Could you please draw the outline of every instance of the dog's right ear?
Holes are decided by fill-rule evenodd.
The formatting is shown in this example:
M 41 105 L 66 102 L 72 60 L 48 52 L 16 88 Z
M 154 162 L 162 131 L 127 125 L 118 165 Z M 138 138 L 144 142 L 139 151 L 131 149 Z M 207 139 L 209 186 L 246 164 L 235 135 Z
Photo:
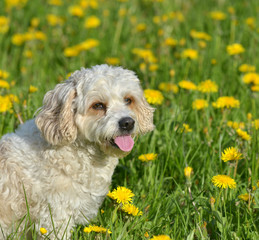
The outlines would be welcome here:
M 76 91 L 72 81 L 67 81 L 67 82 L 59 84 L 55 88 L 55 89 L 50 91 L 45 94 L 42 107 L 39 113 L 36 117 L 35 122 L 44 137 L 50 144 L 54 145 L 58 145 L 62 143 L 68 143 L 72 142 L 76 139 L 77 135 L 77 128 L 74 120 L 75 110 L 73 107 L 73 101 L 76 96 Z

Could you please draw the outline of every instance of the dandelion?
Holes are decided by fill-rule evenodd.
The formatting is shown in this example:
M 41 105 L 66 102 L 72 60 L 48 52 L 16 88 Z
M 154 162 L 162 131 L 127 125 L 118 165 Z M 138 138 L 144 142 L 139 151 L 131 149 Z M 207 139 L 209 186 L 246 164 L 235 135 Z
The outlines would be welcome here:
M 237 55 L 244 52 L 245 50 L 244 48 L 241 44 L 237 43 L 233 43 L 235 44 L 228 45 L 226 49 L 228 54 L 231 55 Z
M 193 173 L 193 168 L 189 166 L 188 166 L 184 168 L 184 174 L 187 179 L 191 179 L 190 178 Z
M 238 100 L 231 96 L 230 97 L 228 96 L 222 96 L 224 97 L 219 97 L 216 102 L 214 102 L 212 103 L 213 107 L 218 108 L 239 108 L 240 104 L 239 100 Z
M 188 132 L 192 132 L 192 128 L 190 128 L 189 124 L 187 124 L 183 123 L 183 129 L 181 129 L 181 132 L 188 133 Z
M 9 77 L 9 73 L 0 69 L 0 78 L 5 79 Z
M 42 235 L 43 235 L 47 233 L 47 230 L 46 229 L 42 227 L 41 229 L 40 227 L 40 231 Z
M 244 194 L 242 194 L 238 196 L 238 198 L 244 201 L 248 201 L 250 197 L 251 199 L 251 196 L 247 193 Z
M 214 176 L 211 181 L 214 185 L 215 186 L 219 188 L 228 188 L 233 189 L 231 188 L 236 188 L 236 184 L 235 180 L 230 177 L 226 175 L 216 175 L 218 176 Z
M 238 160 L 242 159 L 242 153 L 240 153 L 235 147 L 232 147 L 225 149 L 224 152 L 221 153 L 221 159 L 225 162 L 234 160 Z
M 30 24 L 33 28 L 39 27 L 38 26 L 40 23 L 40 19 L 36 17 L 35 17 L 31 19 Z
M 149 69 L 149 71 L 153 72 L 157 71 L 157 70 L 159 67 L 159 65 L 157 64 L 150 64 Z
M 149 238 L 149 236 L 148 232 L 145 232 L 144 236 L 147 238 Z
M 214 206 L 212 205 L 214 205 L 216 201 L 214 197 L 212 197 L 209 199 L 210 205 Z
M 113 57 L 109 57 L 105 59 L 105 62 L 108 64 L 112 65 L 116 65 L 120 64 L 120 59 L 118 58 Z
M 165 39 L 164 44 L 167 46 L 175 47 L 177 44 L 177 40 L 173 38 L 170 37 Z
M 132 202 L 132 197 L 136 195 L 131 191 L 131 190 L 124 187 L 119 187 L 121 186 L 117 187 L 117 189 L 115 189 L 111 192 L 109 192 L 107 196 L 113 199 L 114 200 L 116 200 L 118 204 L 119 203 L 126 204 Z
M 136 26 L 136 30 L 139 32 L 142 32 L 146 30 L 147 27 L 145 23 L 140 23 Z
M 164 98 L 161 92 L 157 90 L 149 89 L 145 89 L 144 91 L 144 95 L 147 100 L 148 103 L 156 105 L 161 105 L 164 99 Z
M 125 212 L 130 215 L 136 216 L 140 216 L 144 213 L 142 211 L 138 211 L 140 210 L 135 206 L 131 204 L 124 204 L 121 208 L 121 210 Z
M 251 140 L 251 136 L 245 131 L 244 131 L 239 128 L 239 129 L 236 130 L 236 132 L 238 135 L 239 136 L 244 140 L 248 141 Z
M 197 99 L 193 101 L 192 104 L 192 108 L 195 109 L 200 110 L 208 107 L 208 102 L 204 99 Z
M 259 128 L 259 119 L 255 119 L 252 123 L 252 125 L 257 131 Z
M 0 88 L 2 88 L 9 89 L 10 87 L 10 85 L 7 81 L 3 80 L 0 79 Z
M 197 86 L 192 82 L 187 80 L 183 80 L 178 83 L 179 87 L 187 90 L 196 90 L 197 88 Z
M 63 25 L 64 21 L 64 19 L 60 17 L 53 14 L 49 14 L 46 16 L 48 24 L 51 26 Z
M 88 29 L 91 28 L 97 28 L 101 23 L 100 19 L 98 17 L 94 16 L 91 16 L 89 17 L 85 20 L 84 27 Z
M 216 65 L 217 64 L 217 60 L 215 59 L 211 59 L 211 63 L 212 65 Z
M 154 55 L 150 49 L 146 49 L 134 48 L 132 51 L 132 53 L 145 60 L 146 62 L 151 63 L 155 63 L 157 62 L 157 58 Z
M 81 17 L 79 18 L 83 17 L 84 13 L 84 12 L 81 6 L 79 5 L 72 5 L 74 6 L 70 6 L 68 10 L 70 15 L 78 17 Z
M 217 92 L 218 90 L 218 85 L 214 82 L 210 80 L 212 79 L 208 79 L 204 81 L 198 84 L 200 85 L 197 86 L 197 90 L 204 93 Z
M 30 85 L 29 89 L 29 93 L 33 93 L 38 91 L 38 88 L 34 86 Z
M 48 4 L 50 5 L 59 6 L 63 5 L 63 1 L 61 0 L 48 0 Z
M 259 75 L 258 73 L 250 72 L 248 73 L 246 73 L 243 77 L 243 82 L 246 84 L 250 84 L 259 85 Z
M 10 21 L 9 18 L 8 18 L 4 16 L 0 16 L 0 34 L 3 33 L 3 34 L 7 32 L 9 29 L 9 25 Z
M 241 72 L 255 72 L 256 71 L 256 67 L 252 65 L 247 64 L 243 64 L 239 66 L 238 70 Z
M 171 240 L 171 238 L 169 236 L 165 235 L 157 235 L 159 236 L 154 236 L 149 240 Z
M 194 49 L 185 49 L 182 53 L 182 58 L 187 58 L 193 60 L 198 58 L 198 51 Z
M 110 230 L 100 226 L 92 225 L 87 226 L 89 227 L 85 227 L 83 231 L 86 233 L 94 232 L 99 233 L 106 233 L 111 234 L 112 232 Z
M 27 3 L 28 0 L 5 0 L 5 2 L 7 10 L 10 10 L 12 8 L 20 8 L 24 7 Z
M 198 43 L 199 47 L 203 49 L 204 48 L 206 48 L 207 44 L 205 41 L 199 41 Z
M 256 27 L 256 18 L 252 17 L 250 17 L 246 19 L 245 22 L 251 29 L 255 29 Z
M 151 153 L 147 153 L 149 154 L 143 154 L 138 157 L 138 159 L 142 161 L 142 162 L 146 162 L 153 161 L 157 159 L 157 154 Z
M 254 92 L 259 92 L 259 85 L 255 85 L 251 87 L 251 90 Z
M 179 89 L 177 85 L 172 83 L 167 83 L 163 82 L 161 83 L 160 83 L 158 87 L 159 89 L 159 90 L 163 91 L 168 92 L 178 93 L 179 91 Z
M 232 121 L 228 121 L 227 123 L 227 127 L 228 126 L 234 129 L 238 129 L 239 128 L 244 129 L 245 127 L 245 126 L 244 122 L 238 122 Z
M 209 41 L 211 40 L 211 36 L 208 34 L 204 32 L 199 32 L 195 30 L 191 30 L 190 35 L 192 38 L 204 40 Z
M 212 19 L 220 21 L 226 19 L 226 14 L 220 11 L 212 11 L 211 13 L 210 11 L 210 16 Z

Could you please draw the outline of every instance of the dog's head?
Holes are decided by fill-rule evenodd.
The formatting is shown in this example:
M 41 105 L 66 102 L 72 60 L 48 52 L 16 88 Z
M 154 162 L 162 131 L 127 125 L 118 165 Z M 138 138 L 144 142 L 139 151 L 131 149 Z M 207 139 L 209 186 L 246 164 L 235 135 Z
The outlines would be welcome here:
M 43 106 L 35 121 L 37 126 L 40 130 L 45 138 L 50 144 L 55 145 L 67 144 L 79 139 L 98 144 L 103 151 L 109 154 L 122 155 L 129 152 L 132 148 L 134 144 L 133 138 L 138 135 L 150 131 L 154 128 L 153 121 L 153 108 L 149 106 L 145 99 L 138 79 L 132 71 L 126 70 L 120 67 L 112 67 L 105 65 L 100 65 L 89 69 L 82 69 L 73 73 L 66 82 L 57 85 L 54 90 L 49 91 L 45 96 L 43 102 Z

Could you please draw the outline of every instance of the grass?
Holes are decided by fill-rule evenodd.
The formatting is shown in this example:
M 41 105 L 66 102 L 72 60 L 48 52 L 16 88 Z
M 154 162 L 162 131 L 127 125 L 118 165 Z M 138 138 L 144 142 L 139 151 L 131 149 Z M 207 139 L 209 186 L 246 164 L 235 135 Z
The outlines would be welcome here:
M 258 130 L 253 123 L 259 116 L 259 93 L 253 90 L 241 80 L 246 73 L 239 71 L 240 64 L 249 64 L 259 68 L 259 21 L 259 10 L 257 1 L 200 1 L 196 0 L 180 1 L 150 1 L 146 0 L 118 1 L 90 1 L 98 6 L 83 9 L 83 17 L 70 16 L 68 8 L 77 4 L 81 1 L 62 1 L 64 5 L 56 6 L 40 0 L 29 1 L 23 6 L 6 9 L 7 4 L 14 1 L 6 0 L 0 2 L 0 15 L 9 18 L 8 31 L 2 34 L 0 22 L 0 69 L 10 73 L 6 80 L 10 85 L 10 89 L 0 88 L 0 95 L 15 94 L 19 100 L 9 109 L 3 110 L 5 101 L 0 97 L 0 135 L 13 131 L 20 123 L 19 117 L 25 121 L 33 117 L 34 113 L 41 105 L 44 94 L 66 78 L 67 74 L 80 68 L 110 62 L 108 58 L 114 57 L 124 67 L 135 71 L 141 80 L 144 89 L 158 89 L 161 82 L 177 84 L 185 78 L 197 84 L 209 78 L 218 85 L 218 91 L 210 94 L 180 88 L 178 93 L 163 91 L 164 99 L 162 105 L 155 105 L 156 109 L 154 117 L 155 130 L 151 133 L 139 138 L 131 154 L 121 160 L 114 174 L 111 190 L 119 186 L 124 186 L 132 190 L 135 195 L 133 203 L 143 212 L 142 216 L 134 217 L 120 211 L 112 199 L 107 197 L 102 206 L 103 213 L 99 213 L 92 223 L 110 229 L 113 234 L 83 233 L 84 226 L 76 226 L 73 231 L 73 239 L 151 239 L 155 236 L 166 235 L 173 239 L 259 239 L 259 233 L 259 166 L 259 145 Z M 239 160 L 235 177 L 234 175 L 235 164 L 221 161 L 221 151 L 233 145 L 242 152 L 244 159 Z M 99 46 L 81 52 L 72 57 L 65 57 L 64 50 L 86 40 L 95 39 L 99 41 Z M 41 30 L 46 36 L 45 40 L 25 40 L 19 47 L 11 42 L 14 34 Z M 212 177 L 221 174 L 228 175 L 236 181 L 236 189 L 220 189 L 214 186 L 211 181 Z M 232 96 L 239 100 L 240 108 L 216 109 L 211 105 L 221 96 Z M 228 125 L 228 121 L 234 121 L 238 125 L 243 122 L 244 128 L 252 138 L 248 141 L 241 139 L 234 128 Z M 234 43 L 241 43 L 246 52 L 230 56 L 226 50 L 227 46 Z M 85 19 L 92 15 L 97 16 L 101 23 L 98 27 L 89 29 L 84 28 Z M 209 107 L 198 111 L 192 108 L 192 102 L 198 98 L 206 99 L 209 103 Z M 63 25 L 51 26 L 45 17 L 50 13 L 62 17 Z M 181 57 L 183 50 L 190 48 L 198 51 L 198 58 L 193 60 Z M 194 29 L 212 36 L 209 41 L 191 37 L 189 32 Z M 134 48 L 145 49 L 152 53 L 156 59 L 144 58 L 133 53 Z M 147 153 L 158 153 L 157 160 L 142 163 L 137 157 Z M 224 20 L 215 20 L 210 17 L 210 11 L 222 11 L 226 15 Z M 188 179 L 184 174 L 184 169 L 187 165 L 193 168 L 193 173 Z M 176 39 L 178 43 L 174 46 L 165 45 L 165 40 L 170 37 Z M 190 124 L 191 132 L 182 131 L 183 123 Z M 240 194 L 249 193 L 250 198 L 246 201 L 239 198 Z M 30 84 L 38 88 L 36 92 L 29 92 Z M 39 25 L 32 26 L 32 18 L 37 18 Z M 144 28 L 140 29 L 139 23 L 144 23 Z M 248 112 L 252 115 L 251 119 L 247 118 Z M 14 233 L 14 239 L 19 237 Z

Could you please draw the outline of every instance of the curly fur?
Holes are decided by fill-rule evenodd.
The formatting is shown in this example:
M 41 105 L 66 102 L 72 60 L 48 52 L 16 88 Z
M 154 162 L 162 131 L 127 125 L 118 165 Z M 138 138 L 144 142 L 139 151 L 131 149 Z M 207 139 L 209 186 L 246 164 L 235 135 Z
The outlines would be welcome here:
M 129 134 L 133 137 L 153 130 L 153 113 L 154 109 L 149 106 L 145 99 L 137 77 L 133 72 L 119 67 L 110 67 L 106 65 L 101 65 L 88 69 L 82 69 L 73 73 L 66 82 L 59 84 L 45 95 L 42 108 L 36 118 L 28 121 L 20 126 L 15 132 L 3 136 L 0 143 L 0 240 L 16 229 L 28 212 L 37 229 L 44 226 L 49 232 L 53 231 L 51 238 L 61 238 L 65 232 L 65 238 L 69 238 L 71 228 L 76 224 L 84 224 L 97 215 L 98 210 L 108 192 L 113 172 L 118 162 L 118 158 L 129 154 L 111 144 L 111 139 L 121 135 Z M 134 118 L 135 124 L 132 130 L 125 132 L 120 129 L 118 122 L 125 117 Z M 95 110 L 92 105 L 102 102 L 107 106 L 104 110 Z M 125 98 L 131 97 L 132 103 L 129 105 L 125 104 Z M 53 226 L 50 214 L 53 220 L 55 228 Z M 21 225 L 19 231 L 25 226 Z

